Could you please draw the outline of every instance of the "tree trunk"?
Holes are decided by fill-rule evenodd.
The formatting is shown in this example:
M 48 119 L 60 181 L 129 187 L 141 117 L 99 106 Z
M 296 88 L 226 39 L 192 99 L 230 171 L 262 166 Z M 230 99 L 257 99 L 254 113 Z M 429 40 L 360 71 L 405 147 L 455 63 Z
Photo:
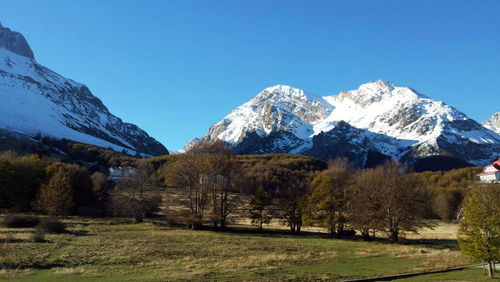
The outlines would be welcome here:
M 399 234 L 398 230 L 391 230 L 391 235 L 390 237 L 392 238 L 390 238 L 393 243 L 397 243 L 399 239 Z
M 489 262 L 488 264 L 488 268 L 489 278 L 494 278 L 493 267 L 492 262 Z
M 191 225 L 191 229 L 193 230 L 197 230 L 201 229 L 202 225 L 200 222 L 193 222 Z
M 361 233 L 363 240 L 370 240 L 370 236 L 369 231 L 368 229 L 361 229 Z

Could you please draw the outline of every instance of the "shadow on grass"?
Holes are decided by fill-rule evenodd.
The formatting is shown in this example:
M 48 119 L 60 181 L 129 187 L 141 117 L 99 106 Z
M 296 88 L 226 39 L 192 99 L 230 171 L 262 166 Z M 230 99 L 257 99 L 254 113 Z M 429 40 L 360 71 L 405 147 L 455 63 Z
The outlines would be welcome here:
M 276 237 L 284 238 L 282 237 L 293 238 L 303 238 L 334 239 L 355 242 L 374 242 L 386 244 L 415 245 L 423 245 L 430 248 L 437 249 L 446 249 L 459 250 L 458 242 L 456 240 L 444 239 L 404 239 L 398 243 L 393 243 L 388 238 L 378 237 L 367 239 L 359 235 L 348 236 L 348 235 L 332 237 L 330 234 L 322 232 L 306 231 L 302 231 L 299 233 L 281 229 L 264 229 L 262 230 L 250 227 L 236 226 L 238 227 L 233 226 L 225 228 L 217 228 L 209 226 L 203 226 L 200 230 L 210 231 L 238 235 L 247 235 L 278 238 Z
M 61 263 L 31 263 L 27 264 L 9 263 L 4 263 L 0 264 L 0 269 L 8 269 L 12 270 L 13 269 L 17 270 L 30 269 L 35 269 L 40 270 L 49 269 L 57 267 L 65 267 L 65 265 Z
M 65 234 L 68 234 L 76 236 L 94 236 L 96 235 L 90 234 L 89 233 L 89 232 L 85 230 L 80 230 L 78 231 L 66 231 Z M 62 234 L 64 234 L 63 232 Z
M 439 249 L 444 249 L 446 248 L 454 250 L 459 250 L 458 240 L 444 239 L 407 239 L 401 244 L 412 245 L 425 245 L 432 248 Z
M 459 250 L 459 246 L 457 240 L 445 239 L 404 239 L 400 242 L 396 243 L 391 242 L 388 238 L 380 237 L 371 237 L 367 239 L 359 235 L 354 235 L 350 236 L 346 235 L 332 237 L 329 233 L 309 231 L 293 232 L 283 229 L 260 229 L 250 226 L 238 226 L 232 225 L 225 228 L 218 228 L 208 225 L 204 225 L 196 230 L 239 235 L 247 235 L 278 238 L 276 237 L 286 237 L 291 238 L 295 237 L 312 238 L 333 239 L 337 239 L 356 242 L 374 242 L 388 244 L 413 245 L 423 245 L 430 248 L 439 249 L 444 249 Z M 173 224 L 164 218 L 150 218 L 145 220 L 155 225 L 162 226 L 166 226 L 170 227 L 188 229 L 185 224 Z

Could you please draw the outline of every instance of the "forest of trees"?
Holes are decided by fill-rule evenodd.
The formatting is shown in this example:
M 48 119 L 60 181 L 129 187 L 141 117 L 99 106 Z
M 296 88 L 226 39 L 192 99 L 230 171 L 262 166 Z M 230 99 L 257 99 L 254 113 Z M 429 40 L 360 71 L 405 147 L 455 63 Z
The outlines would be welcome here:
M 353 234 L 355 229 L 363 238 L 368 239 L 376 232 L 384 232 L 392 242 L 398 242 L 402 233 L 415 232 L 420 228 L 429 226 L 427 219 L 439 218 L 448 221 L 455 221 L 464 199 L 481 168 L 471 167 L 442 172 L 415 173 L 405 165 L 390 161 L 371 169 L 357 169 L 351 166 L 347 159 L 338 159 L 325 163 L 309 157 L 281 154 L 257 155 L 233 155 L 220 143 L 201 145 L 174 160 L 166 161 L 159 169 L 162 173 L 159 177 L 164 180 L 167 186 L 180 188 L 186 191 L 189 199 L 185 207 L 189 210 L 187 220 L 192 228 L 198 228 L 210 219 L 216 227 L 225 227 L 227 223 L 227 216 L 242 206 L 241 198 L 233 195 L 245 195 L 249 200 L 247 206 L 247 216 L 261 228 L 272 219 L 279 220 L 288 226 L 293 233 L 299 232 L 303 226 L 321 226 L 328 230 L 332 237 L 339 237 Z M 225 210 L 223 219 L 217 217 Z
M 76 164 L 64 163 L 50 159 L 41 159 L 37 154 L 20 156 L 12 152 L 5 152 L 0 154 L 0 210 L 12 212 L 37 212 L 55 216 L 64 215 L 70 215 L 78 213 L 79 208 L 91 206 L 100 209 L 104 207 L 110 186 L 106 176 L 102 173 L 96 172 L 91 175 L 86 167 Z
M 161 187 L 172 187 L 183 190 L 185 196 L 183 216 L 174 220 L 196 229 L 208 224 L 218 228 L 226 228 L 234 214 L 243 214 L 261 229 L 273 219 L 286 224 L 292 233 L 299 233 L 303 226 L 320 226 L 326 228 L 332 237 L 350 236 L 356 233 L 369 240 L 376 232 L 387 234 L 387 238 L 394 242 L 400 241 L 402 233 L 413 232 L 427 225 L 427 219 L 455 220 L 464 200 L 476 180 L 475 176 L 482 168 L 471 167 L 442 172 L 430 172 L 414 173 L 406 165 L 390 161 L 376 167 L 367 169 L 357 169 L 350 165 L 347 159 L 336 159 L 327 163 L 307 156 L 283 154 L 251 155 L 234 155 L 221 141 L 212 144 L 200 143 L 184 154 L 164 156 L 146 159 L 125 157 L 92 147 L 69 144 L 72 153 L 79 155 L 79 159 L 96 160 L 87 166 L 31 155 L 19 156 L 11 152 L 5 152 L 0 155 L 0 209 L 11 212 L 34 212 L 61 216 L 81 213 L 91 207 L 101 215 L 112 215 L 132 217 L 139 223 L 146 215 L 154 213 L 160 204 Z M 134 173 L 115 183 L 108 181 L 105 171 L 111 164 L 135 166 Z

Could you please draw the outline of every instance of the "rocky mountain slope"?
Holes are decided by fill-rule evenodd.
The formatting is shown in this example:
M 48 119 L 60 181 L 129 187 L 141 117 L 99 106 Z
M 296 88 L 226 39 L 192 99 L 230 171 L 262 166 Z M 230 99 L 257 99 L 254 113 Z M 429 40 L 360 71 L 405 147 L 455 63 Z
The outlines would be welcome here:
M 434 100 L 407 87 L 399 87 L 387 81 L 380 80 L 361 85 L 358 89 L 341 92 L 337 95 L 322 97 L 289 86 L 279 85 L 267 88 L 246 103 L 232 111 L 222 120 L 212 126 L 202 140 L 206 142 L 220 139 L 226 142 L 238 153 L 266 153 L 277 152 L 303 154 L 325 159 L 340 157 L 347 157 L 358 166 L 365 166 L 377 159 L 392 158 L 412 163 L 417 159 L 439 154 L 451 155 L 474 164 L 483 165 L 500 154 L 500 136 L 468 117 L 463 113 L 443 102 Z
M 145 156 L 168 154 L 167 149 L 141 129 L 133 124 L 125 123 L 119 118 L 111 114 L 101 100 L 94 96 L 85 85 L 66 78 L 43 66 L 36 62 L 32 51 L 25 39 L 20 33 L 12 31 L 0 25 L 0 129 L 25 134 L 31 136 L 37 135 L 68 139 L 84 143 L 111 148 L 117 151 L 125 151 L 130 154 L 137 154 Z
M 494 113 L 490 119 L 484 122 L 482 122 L 482 125 L 491 130 L 496 132 L 496 133 L 500 134 L 500 112 L 496 112 L 498 113 Z
M 200 141 L 200 139 L 196 137 L 190 139 L 181 149 L 176 152 L 177 153 L 185 153 L 192 149 L 194 145 Z

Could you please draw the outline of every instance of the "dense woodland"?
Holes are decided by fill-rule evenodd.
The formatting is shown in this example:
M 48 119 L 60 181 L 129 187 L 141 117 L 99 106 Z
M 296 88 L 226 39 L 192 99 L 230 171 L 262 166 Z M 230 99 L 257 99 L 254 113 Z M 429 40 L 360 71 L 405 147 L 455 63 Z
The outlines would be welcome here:
M 390 161 L 376 167 L 367 169 L 356 169 L 345 159 L 336 159 L 327 163 L 310 157 L 285 154 L 251 155 L 235 155 L 220 142 L 212 144 L 199 144 L 185 154 L 139 159 L 98 147 L 63 141 L 45 140 L 45 143 L 65 149 L 68 153 L 62 159 L 34 154 L 20 156 L 12 152 L 5 152 L 0 155 L 0 209 L 10 212 L 33 212 L 57 216 L 84 213 L 107 215 L 130 216 L 139 221 L 155 212 L 160 203 L 159 196 L 171 187 L 183 190 L 186 196 L 184 215 L 178 218 L 166 217 L 170 221 L 184 224 L 194 229 L 209 225 L 219 228 L 226 228 L 234 212 L 245 208 L 245 215 L 261 228 L 272 219 L 279 220 L 290 228 L 290 232 L 299 233 L 303 226 L 323 226 L 334 237 L 347 236 L 356 233 L 367 239 L 377 232 L 383 232 L 394 242 L 399 241 L 401 233 L 413 232 L 427 224 L 425 219 L 455 220 L 465 197 L 477 180 L 475 175 L 482 168 L 470 167 L 441 172 L 429 172 L 415 173 L 405 165 Z M 106 174 L 107 168 L 115 166 L 136 166 L 135 173 L 115 183 L 108 181 Z M 71 157 L 79 161 L 75 163 L 68 162 Z

